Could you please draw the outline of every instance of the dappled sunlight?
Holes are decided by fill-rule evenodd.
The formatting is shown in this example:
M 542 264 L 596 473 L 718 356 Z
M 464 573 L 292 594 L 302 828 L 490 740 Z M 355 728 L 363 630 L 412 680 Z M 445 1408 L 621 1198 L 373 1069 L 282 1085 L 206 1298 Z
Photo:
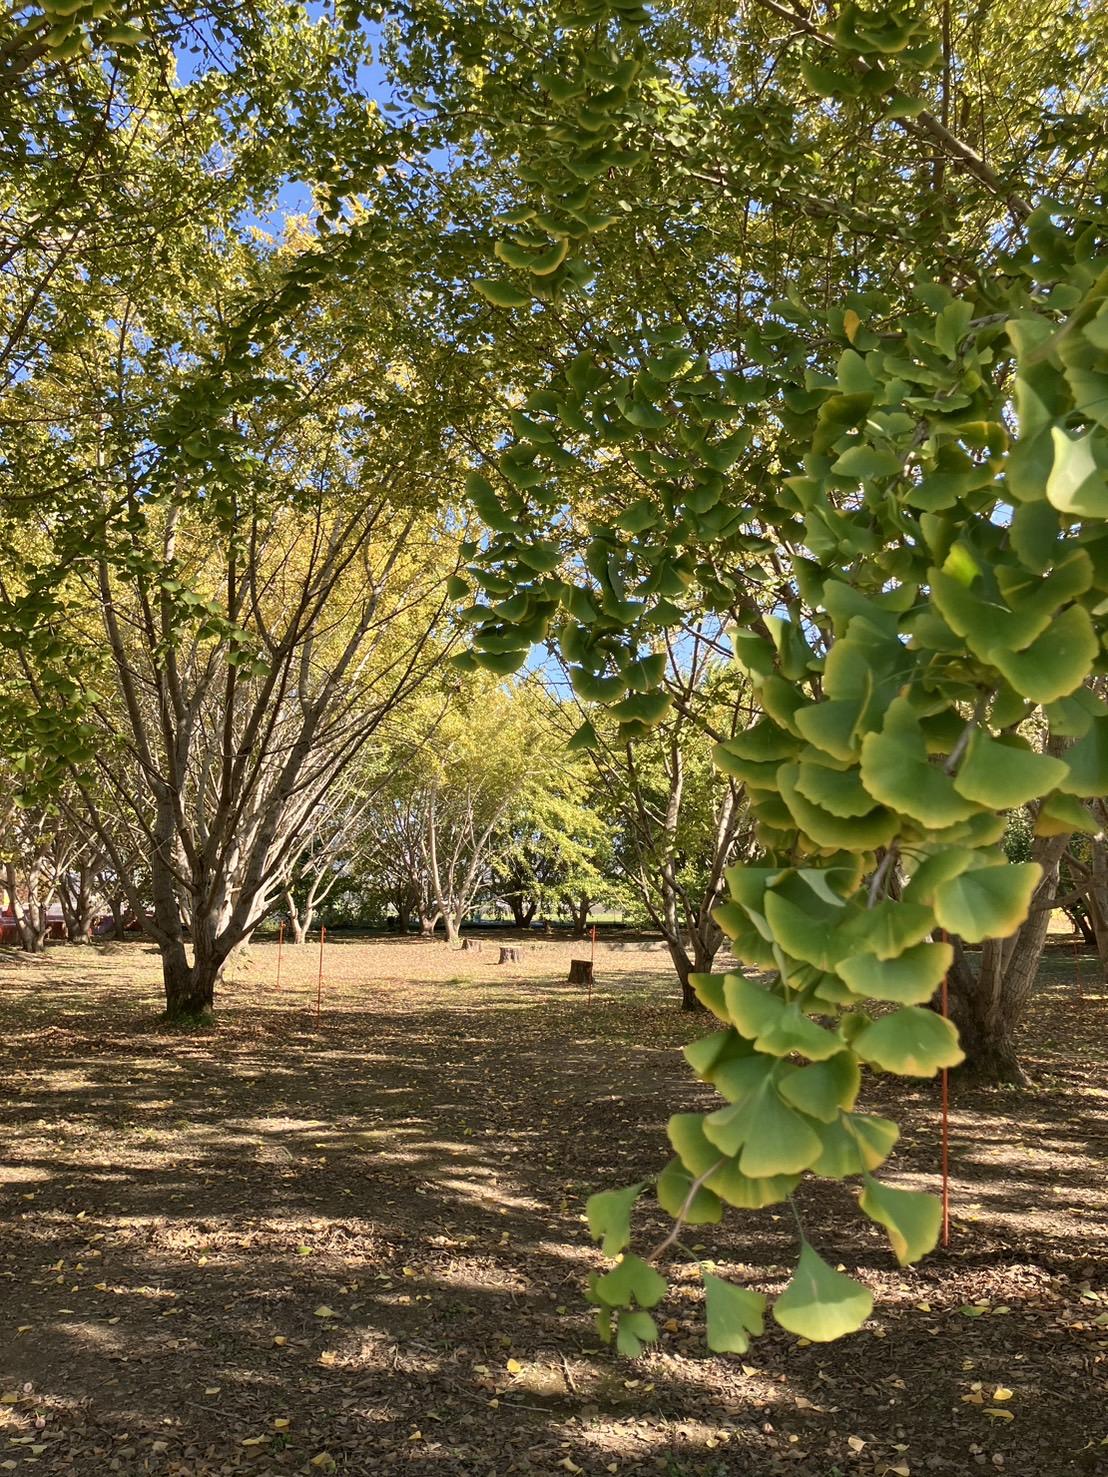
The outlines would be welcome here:
M 44 1412 L 51 1442 L 95 1429 L 106 1461 L 166 1463 L 175 1451 L 212 1449 L 231 1470 L 297 1470 L 318 1450 L 382 1450 L 417 1473 L 477 1471 L 491 1419 L 505 1448 L 543 1477 L 568 1458 L 584 1470 L 738 1474 L 787 1469 L 818 1477 L 855 1459 L 854 1434 L 877 1472 L 915 1454 L 909 1385 L 921 1363 L 928 1368 L 930 1410 L 965 1421 L 974 1378 L 1016 1379 L 998 1364 L 1001 1333 L 1021 1330 L 1021 1430 L 1038 1402 L 1075 1410 L 1080 1378 L 1060 1387 L 1034 1336 L 1044 1321 L 1066 1342 L 1098 1337 L 1081 1282 L 1108 1205 L 1106 1176 L 1087 1172 L 1102 1133 L 1101 1097 L 1048 1094 L 980 1094 L 954 1082 L 952 1128 L 954 1246 L 908 1272 L 897 1269 L 882 1233 L 857 1218 L 851 1187 L 801 1187 L 800 1211 L 878 1299 L 868 1328 L 840 1348 L 800 1347 L 772 1324 L 744 1357 L 705 1354 L 701 1284 L 692 1263 L 676 1266 L 672 1293 L 657 1311 L 660 1343 L 639 1362 L 620 1362 L 598 1344 L 581 1287 L 606 1262 L 586 1233 L 582 1202 L 593 1187 L 636 1183 L 663 1162 L 668 1112 L 711 1102 L 711 1093 L 687 1077 L 678 1048 L 709 1024 L 676 1011 L 662 953 L 627 950 L 635 969 L 606 980 L 589 1007 L 559 979 L 570 944 L 537 945 L 530 960 L 548 975 L 517 983 L 481 953 L 465 986 L 454 984 L 457 957 L 436 946 L 384 941 L 335 946 L 336 971 L 318 1028 L 302 997 L 264 984 L 265 944 L 214 1031 L 168 1034 L 140 1015 L 157 961 L 139 947 L 100 960 L 76 988 L 87 957 L 66 949 L 48 957 L 70 1017 L 61 1031 L 42 1031 L 43 983 L 3 994 L 9 1095 L 1 1176 L 8 1218 L 0 1246 L 0 1365 L 18 1404 L 4 1408 L 12 1441 L 35 1435 L 34 1412 Z M 767 1292 L 781 1291 L 795 1255 L 795 1228 L 785 1206 L 687 1232 L 689 1250 L 718 1259 L 720 1274 Z M 900 1117 L 905 1133 L 883 1176 L 900 1188 L 936 1188 L 939 1158 L 936 1084 L 911 1084 L 894 1103 L 888 1078 L 865 1085 L 867 1105 Z M 422 983 L 367 984 L 383 955 L 441 972 Z M 648 1194 L 641 1203 L 642 1246 L 659 1236 L 666 1222 Z M 868 1400 L 882 1392 L 864 1431 L 850 1432 L 844 1412 Z M 134 961 L 138 995 L 121 989 L 120 961 Z M 989 1304 L 975 1320 L 959 1310 Z

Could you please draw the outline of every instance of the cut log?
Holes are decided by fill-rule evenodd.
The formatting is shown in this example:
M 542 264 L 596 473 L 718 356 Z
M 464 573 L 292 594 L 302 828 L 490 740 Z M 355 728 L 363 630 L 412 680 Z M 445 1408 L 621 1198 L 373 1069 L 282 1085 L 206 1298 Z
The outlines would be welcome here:
M 571 984 L 590 985 L 594 984 L 594 968 L 591 960 L 573 959 L 570 963 L 570 969 L 567 982 Z
M 481 941 L 470 938 L 466 938 L 462 940 L 462 951 L 467 952 L 471 951 L 480 952 L 481 948 Z
M 523 950 L 518 948 L 501 946 L 499 953 L 499 963 L 519 963 L 523 961 Z

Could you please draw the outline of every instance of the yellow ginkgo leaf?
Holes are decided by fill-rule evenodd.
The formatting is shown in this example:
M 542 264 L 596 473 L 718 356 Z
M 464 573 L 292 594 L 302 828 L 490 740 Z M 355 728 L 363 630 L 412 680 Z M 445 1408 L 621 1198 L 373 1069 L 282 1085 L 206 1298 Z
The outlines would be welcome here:
M 508 1372 L 514 1375 L 520 1373 L 523 1367 L 519 1361 L 513 1358 L 509 1358 L 506 1363 L 506 1368 Z
M 988 1408 L 983 1412 L 988 1416 L 1010 1421 L 1014 1419 L 1012 1412 L 1001 1408 Z
M 338 1316 L 336 1312 L 327 1304 L 322 1304 L 314 1310 L 314 1316 L 324 1319 L 333 1318 Z
M 274 1418 L 273 1425 L 276 1430 L 283 1431 L 288 1429 L 291 1423 L 288 1418 Z
M 1009 1400 L 1013 1397 L 1013 1391 L 1009 1388 L 1002 1386 L 998 1386 L 994 1391 L 992 1398 L 994 1402 L 1001 1402 Z

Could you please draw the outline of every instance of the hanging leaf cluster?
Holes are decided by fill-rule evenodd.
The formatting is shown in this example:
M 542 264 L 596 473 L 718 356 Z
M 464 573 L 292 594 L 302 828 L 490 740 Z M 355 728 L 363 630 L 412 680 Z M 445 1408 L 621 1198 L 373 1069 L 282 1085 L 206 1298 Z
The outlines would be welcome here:
M 534 642 L 556 636 L 579 698 L 609 707 L 631 741 L 667 714 L 659 635 L 711 609 L 734 617 L 734 658 L 755 691 L 760 717 L 714 751 L 717 766 L 745 786 L 760 855 L 728 873 L 730 898 L 716 914 L 746 972 L 696 977 L 696 991 L 721 1028 L 686 1051 L 691 1069 L 720 1094 L 719 1108 L 670 1119 L 673 1158 L 657 1180 L 657 1200 L 679 1225 L 718 1223 L 728 1206 L 753 1211 L 791 1198 L 805 1174 L 854 1183 L 861 1213 L 882 1228 L 901 1265 L 927 1254 L 939 1234 L 938 1203 L 876 1177 L 898 1137 L 895 1124 L 856 1108 L 867 1072 L 925 1079 L 963 1060 L 954 1028 L 929 1006 L 952 960 L 948 933 L 971 943 L 1010 936 L 1027 918 L 1041 879 L 1036 863 L 1009 863 L 1001 847 L 1005 812 L 1033 802 L 1039 835 L 1083 826 L 1081 800 L 1108 792 L 1108 709 L 1089 684 L 1108 669 L 1108 235 L 1102 214 L 1049 200 L 1026 203 L 908 96 L 938 53 L 919 8 L 845 6 L 833 35 L 811 34 L 826 64 L 807 66 L 819 94 L 894 93 L 884 116 L 927 132 L 995 196 L 995 212 L 1016 226 L 958 291 L 937 277 L 908 284 L 899 302 L 875 286 L 828 307 L 791 296 L 739 330 L 743 367 L 721 368 L 682 324 L 666 325 L 580 349 L 513 417 L 514 439 L 471 480 L 471 498 L 490 533 L 471 562 L 473 663 L 514 671 Z M 650 1262 L 626 1251 L 637 1188 L 592 1197 L 589 1227 L 619 1264 L 589 1285 L 602 1333 L 631 1355 L 650 1339 L 665 1283 Z M 815 1341 L 857 1330 L 871 1309 L 870 1293 L 821 1259 L 802 1230 L 796 1273 L 771 1310 L 782 1327 Z M 741 1352 L 763 1325 L 764 1298 L 705 1274 L 709 1345 Z M 552 127 L 571 154 L 589 120 L 585 69 L 550 93 L 567 101 Z M 610 68 L 640 54 L 638 23 L 609 10 Z M 635 115 L 651 76 L 640 67 L 612 99 L 624 118 Z M 548 182 L 532 169 L 517 222 L 542 220 Z M 530 304 L 533 284 L 521 274 L 486 294 L 508 309 Z M 580 282 L 590 233 L 575 232 L 556 269 Z M 534 276 L 538 237 L 496 251 L 501 262 Z M 585 505 L 567 504 L 566 481 L 592 476 L 598 489 Z M 1042 750 L 1022 736 L 1032 718 L 1048 736 Z M 628 149 L 609 165 L 633 172 L 640 163 Z

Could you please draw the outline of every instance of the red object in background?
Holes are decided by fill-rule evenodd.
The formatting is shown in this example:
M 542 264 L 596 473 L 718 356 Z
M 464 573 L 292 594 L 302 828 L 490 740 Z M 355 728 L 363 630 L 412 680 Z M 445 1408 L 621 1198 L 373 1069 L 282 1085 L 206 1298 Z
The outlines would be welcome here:
M 316 1017 L 317 1024 L 320 1020 L 321 1006 L 321 999 L 323 972 L 323 961 L 326 932 L 325 926 L 321 926 L 320 932 L 319 965 L 317 984 Z

